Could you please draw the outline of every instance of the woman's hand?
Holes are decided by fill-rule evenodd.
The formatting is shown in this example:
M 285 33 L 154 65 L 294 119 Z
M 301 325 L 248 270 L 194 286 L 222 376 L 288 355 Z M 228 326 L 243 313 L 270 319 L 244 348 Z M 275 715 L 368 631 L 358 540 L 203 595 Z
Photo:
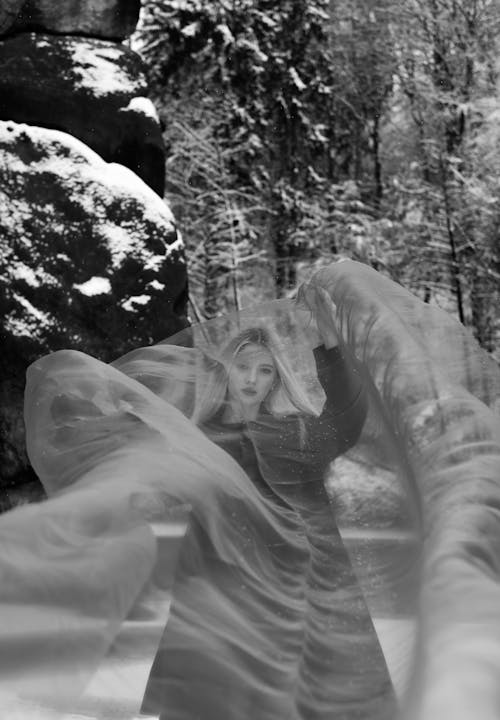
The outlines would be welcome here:
M 312 317 L 315 321 L 321 341 L 327 349 L 338 345 L 339 341 L 336 325 L 337 309 L 328 292 L 323 288 L 315 284 L 310 283 L 302 285 L 299 289 L 297 300 L 297 304 L 299 308 L 305 308 L 311 313 Z

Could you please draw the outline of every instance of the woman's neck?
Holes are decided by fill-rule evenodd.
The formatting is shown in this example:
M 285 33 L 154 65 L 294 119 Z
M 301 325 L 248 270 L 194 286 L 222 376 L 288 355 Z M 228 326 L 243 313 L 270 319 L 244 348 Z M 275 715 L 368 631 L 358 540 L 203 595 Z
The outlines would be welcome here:
M 250 422 L 255 421 L 259 413 L 259 405 L 251 406 L 243 408 L 238 404 L 236 404 L 229 402 L 225 405 L 222 415 L 222 422 L 228 424 Z

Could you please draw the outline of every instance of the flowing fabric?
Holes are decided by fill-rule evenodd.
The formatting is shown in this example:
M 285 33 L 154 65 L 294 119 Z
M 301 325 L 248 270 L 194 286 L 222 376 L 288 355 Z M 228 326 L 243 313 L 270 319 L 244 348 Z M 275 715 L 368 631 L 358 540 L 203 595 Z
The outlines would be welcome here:
M 13 510 L 0 519 L 3 548 L 0 598 L 2 605 L 0 701 L 24 718 L 29 710 L 51 718 L 89 705 L 89 688 L 112 656 L 142 657 L 147 666 L 142 689 L 134 703 L 120 707 L 121 718 L 144 712 L 171 719 L 196 718 L 384 719 L 495 718 L 499 716 L 498 676 L 500 672 L 500 422 L 495 410 L 500 394 L 500 370 L 460 324 L 364 265 L 342 261 L 315 274 L 310 286 L 325 289 L 338 308 L 330 323 L 341 333 L 337 355 L 318 355 L 316 319 L 298 303 L 278 301 L 194 327 L 158 345 L 133 351 L 109 366 L 76 351 L 62 351 L 40 359 L 28 371 L 25 412 L 29 456 L 50 497 L 46 502 Z M 231 426 L 221 420 L 216 401 L 227 366 L 226 347 L 243 329 L 265 327 L 274 337 L 277 356 L 285 359 L 297 395 L 308 400 L 311 411 L 287 412 L 285 391 L 256 421 Z M 127 696 L 127 682 L 118 661 L 111 672 L 120 694 Z M 144 630 L 152 617 L 156 631 Z

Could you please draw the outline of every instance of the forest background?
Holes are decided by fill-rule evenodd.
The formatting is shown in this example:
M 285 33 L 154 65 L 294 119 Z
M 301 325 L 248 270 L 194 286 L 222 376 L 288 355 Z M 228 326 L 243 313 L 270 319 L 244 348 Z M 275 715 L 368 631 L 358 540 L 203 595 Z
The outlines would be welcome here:
M 498 354 L 500 327 L 500 83 L 500 6 L 497 0 L 313 0 L 146 0 L 137 32 L 129 42 L 144 57 L 153 99 L 162 116 L 167 153 L 167 196 L 187 244 L 192 319 L 208 318 L 262 299 L 288 295 L 320 265 L 346 256 L 372 265 L 429 302 L 441 305 L 471 327 L 485 349 Z

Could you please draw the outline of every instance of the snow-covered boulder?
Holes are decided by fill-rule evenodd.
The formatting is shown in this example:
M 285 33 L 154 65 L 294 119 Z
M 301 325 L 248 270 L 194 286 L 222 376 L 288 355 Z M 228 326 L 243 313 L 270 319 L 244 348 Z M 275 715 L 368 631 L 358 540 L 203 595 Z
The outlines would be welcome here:
M 63 2 L 54 2 L 54 0 L 0 0 L 0 32 L 18 32 L 22 30 L 31 29 L 63 34 L 80 34 L 95 37 L 121 40 L 132 34 L 138 21 L 140 9 L 140 0 L 67 0 Z M 3 16 L 5 20 L 1 23 Z
M 141 59 L 138 54 L 121 44 L 98 39 L 69 36 L 53 36 L 35 33 L 23 33 L 0 40 L 0 120 L 7 120 L 61 130 L 81 140 L 108 162 L 118 162 L 130 168 L 162 197 L 164 192 L 165 156 L 160 123 L 153 104 L 147 97 L 148 91 Z
M 80 141 L 62 132 L 8 122 L 0 122 L 0 309 L 2 341 L 0 391 L 3 407 L 0 411 L 0 453 L 4 486 L 22 475 L 26 464 L 22 449 L 22 393 L 26 366 L 42 354 L 64 347 L 84 350 L 106 361 L 132 348 L 158 341 L 186 325 L 186 273 L 182 242 L 177 233 L 171 212 L 162 199 L 131 171 L 121 165 L 107 163 Z

